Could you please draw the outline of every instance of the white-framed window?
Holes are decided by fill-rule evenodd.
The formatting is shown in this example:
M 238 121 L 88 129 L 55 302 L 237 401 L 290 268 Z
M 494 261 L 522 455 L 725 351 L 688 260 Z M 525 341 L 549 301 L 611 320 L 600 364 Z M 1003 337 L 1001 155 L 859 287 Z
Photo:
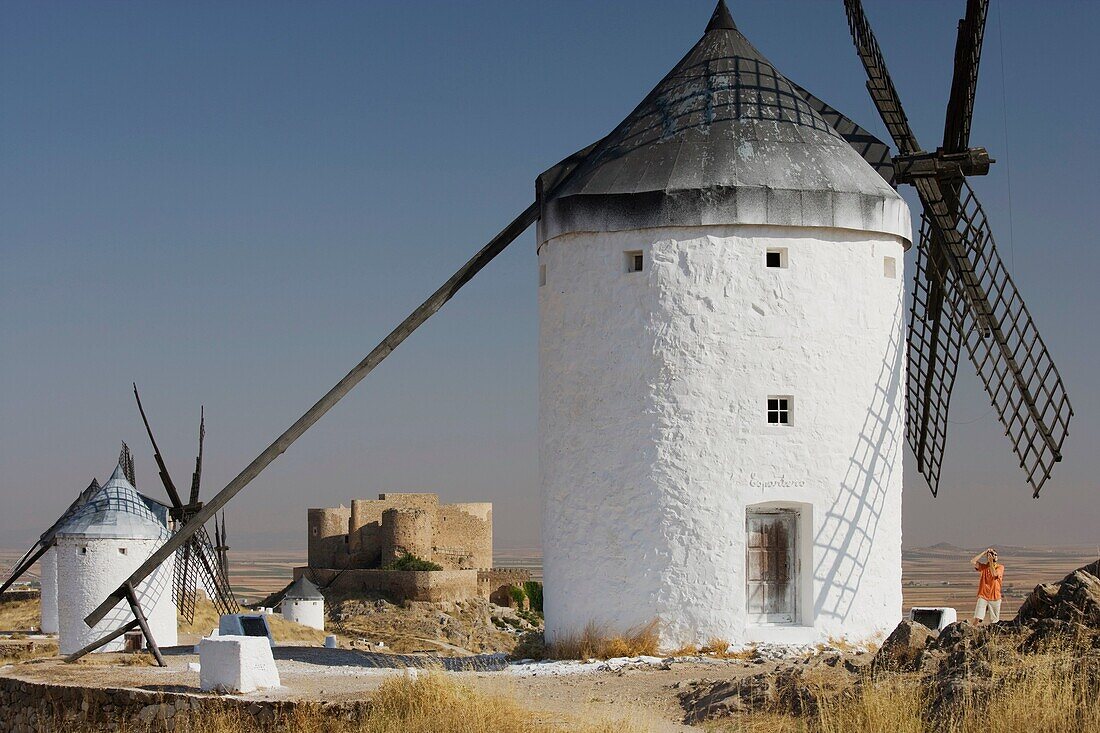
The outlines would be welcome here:
M 895 257 L 888 256 L 883 259 L 883 272 L 885 278 L 896 279 L 897 275 L 897 262 Z
M 771 425 L 788 426 L 792 424 L 793 420 L 793 397 L 788 395 L 782 396 L 774 395 L 767 398 L 767 407 L 766 412 L 767 424 Z
M 540 263 L 538 273 L 538 284 L 540 288 L 546 285 L 547 276 L 546 271 L 546 265 Z
M 767 248 L 765 255 L 765 264 L 767 268 L 774 269 L 786 269 L 788 266 L 788 252 L 787 248 Z
M 644 253 L 640 250 L 628 251 L 624 253 L 626 262 L 626 271 L 629 273 L 640 272 L 644 270 L 645 262 Z

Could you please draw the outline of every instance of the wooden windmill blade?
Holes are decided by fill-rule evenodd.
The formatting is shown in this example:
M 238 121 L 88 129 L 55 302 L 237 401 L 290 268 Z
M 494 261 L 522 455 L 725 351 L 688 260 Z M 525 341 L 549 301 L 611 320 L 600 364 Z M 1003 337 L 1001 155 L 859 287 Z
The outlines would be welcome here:
M 907 347 L 906 426 L 907 441 L 916 458 L 918 471 L 925 477 L 934 496 L 938 495 L 940 474 L 946 447 L 949 407 L 962 345 L 962 335 L 952 315 L 960 306 L 950 271 L 942 264 L 942 245 L 933 242 L 936 231 L 928 220 L 922 217 Z M 954 297 L 944 298 L 945 291 Z
M 358 364 L 209 501 L 178 531 L 90 614 L 84 620 L 89 626 L 93 626 L 105 617 L 118 602 L 125 599 L 127 587 L 135 587 L 192 537 L 224 506 L 325 414 L 418 328 L 445 305 L 456 293 L 539 218 L 540 207 L 537 201 L 532 203 L 483 247 L 385 338 Z
M 1060 376 L 1011 277 L 1000 258 L 982 208 L 964 176 L 987 173 L 991 161 L 983 148 L 969 148 L 970 125 L 987 10 L 987 0 L 968 0 L 967 15 L 960 24 L 951 97 L 948 106 L 944 146 L 934 153 L 924 153 L 914 136 L 859 0 L 844 0 L 852 36 L 868 76 L 868 91 L 901 154 L 894 159 L 897 178 L 916 187 L 931 234 L 923 243 L 927 253 L 917 273 L 917 298 L 910 330 L 909 366 L 924 383 L 911 392 L 909 439 L 936 494 L 952 383 L 955 340 L 943 317 L 947 314 L 986 390 L 1036 497 L 1058 462 L 1073 412 Z
M 203 454 L 205 431 L 204 408 L 200 405 L 200 422 L 198 438 L 198 451 L 195 463 L 195 468 L 193 473 L 189 499 L 189 505 L 196 505 L 198 501 L 201 481 Z
M 950 154 L 966 151 L 969 147 L 970 131 L 985 27 L 988 10 L 988 0 L 968 0 L 965 18 L 959 21 L 952 86 L 946 112 L 943 142 L 943 149 Z
M 845 7 L 851 33 L 859 56 L 868 75 L 867 88 L 886 127 L 899 151 L 904 154 L 912 154 L 920 151 L 920 147 L 910 127 L 894 85 L 886 67 L 885 61 L 865 14 L 860 0 L 845 0 Z
M 171 478 L 154 437 L 140 398 L 136 383 L 133 383 L 133 390 L 136 402 L 146 431 L 154 450 L 154 459 L 158 468 L 159 475 L 171 502 L 172 508 L 178 512 L 182 507 L 182 500 Z
M 1061 376 L 1011 276 L 998 254 L 992 234 L 979 202 L 967 182 L 963 179 L 955 213 L 950 213 L 946 203 L 922 192 L 922 201 L 928 198 L 934 222 L 945 235 L 947 262 L 957 278 L 967 309 L 954 315 L 964 337 L 964 346 L 996 410 L 1036 497 L 1050 476 L 1054 465 L 1062 459 L 1061 450 L 1073 412 Z M 937 188 L 935 180 L 917 181 L 918 191 Z M 955 230 L 946 231 L 945 224 L 953 219 L 959 221 Z

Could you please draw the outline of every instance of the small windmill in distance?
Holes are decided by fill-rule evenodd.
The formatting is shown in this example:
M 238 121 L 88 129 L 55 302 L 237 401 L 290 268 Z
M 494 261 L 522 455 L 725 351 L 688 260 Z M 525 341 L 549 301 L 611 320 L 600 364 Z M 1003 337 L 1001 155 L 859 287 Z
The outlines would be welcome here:
M 200 576 L 207 595 L 221 615 L 239 612 L 239 606 L 228 580 L 228 562 L 224 531 L 225 522 L 223 513 L 220 530 L 215 516 L 215 543 L 211 539 L 204 526 L 199 528 L 176 552 L 173 582 L 173 592 L 179 614 L 190 623 L 194 618 L 196 599 Z M 153 434 L 135 383 L 133 387 L 136 402 L 153 449 L 160 477 L 171 502 L 170 516 L 180 528 L 184 526 L 203 508 L 199 498 L 201 482 L 205 428 L 204 410 L 200 409 L 200 420 L 197 455 L 187 504 L 183 503 L 179 493 L 168 471 Z

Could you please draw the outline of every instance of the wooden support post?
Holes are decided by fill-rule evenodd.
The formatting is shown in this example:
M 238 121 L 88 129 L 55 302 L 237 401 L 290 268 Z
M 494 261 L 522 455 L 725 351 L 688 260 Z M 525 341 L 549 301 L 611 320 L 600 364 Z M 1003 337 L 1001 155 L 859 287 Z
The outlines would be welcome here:
M 145 616 L 138 601 L 136 594 L 131 584 L 128 581 L 124 586 L 125 593 L 132 612 L 143 633 L 149 650 L 153 655 L 160 667 L 165 667 L 167 666 L 152 634 Z
M 104 637 L 94 642 L 71 654 L 65 658 L 65 662 L 74 662 L 80 658 L 96 650 L 109 643 L 115 639 L 139 627 L 139 621 L 135 619 Z

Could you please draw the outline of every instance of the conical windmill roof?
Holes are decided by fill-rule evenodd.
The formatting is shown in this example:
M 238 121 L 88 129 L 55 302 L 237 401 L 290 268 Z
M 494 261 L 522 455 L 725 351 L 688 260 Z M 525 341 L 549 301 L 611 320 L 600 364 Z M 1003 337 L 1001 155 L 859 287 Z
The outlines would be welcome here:
M 150 507 L 150 502 L 138 493 L 126 479 L 120 464 L 110 478 L 85 504 L 78 509 L 58 534 L 62 536 L 77 536 L 103 538 L 138 539 L 165 539 L 169 534 L 165 523 L 160 514 Z
M 711 224 L 760 224 L 851 228 L 895 234 L 909 241 L 911 234 L 909 212 L 901 198 L 737 28 L 723 0 L 718 5 L 700 41 L 608 136 L 539 176 L 538 186 L 541 202 L 540 243 L 561 234 L 580 231 L 615 231 L 661 226 L 689 226 Z
M 297 600 L 324 600 L 324 597 L 315 584 L 314 584 L 303 575 L 288 588 L 284 595 L 284 600 L 288 599 Z

